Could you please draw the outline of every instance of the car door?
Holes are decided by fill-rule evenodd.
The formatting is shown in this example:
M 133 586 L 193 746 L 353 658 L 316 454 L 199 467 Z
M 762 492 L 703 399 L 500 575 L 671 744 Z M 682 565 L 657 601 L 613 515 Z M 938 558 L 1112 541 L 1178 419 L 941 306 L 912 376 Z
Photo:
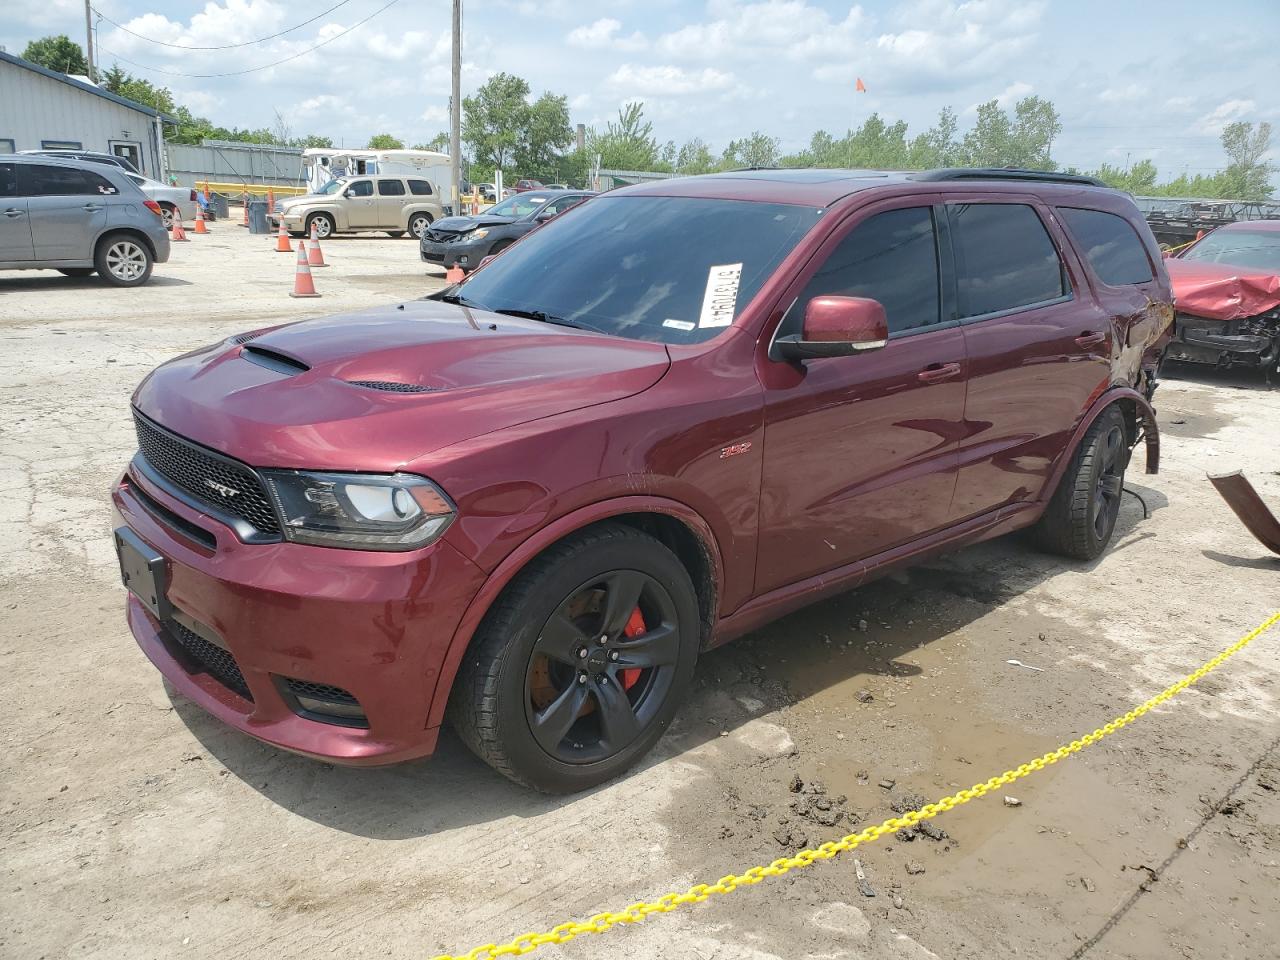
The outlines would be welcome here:
M 379 199 L 375 196 L 373 181 L 368 179 L 358 179 L 350 182 L 345 189 L 343 206 L 346 214 L 349 228 L 354 230 L 373 229 L 380 226 L 380 213 L 378 207 Z
M 109 198 L 117 195 L 117 188 L 98 173 L 76 167 L 40 164 L 20 164 L 19 177 L 25 177 L 29 220 L 35 260 L 92 260 L 95 239 L 107 225 L 107 205 Z
M 406 196 L 407 192 L 403 180 L 396 178 L 381 178 L 376 181 L 378 220 L 377 226 L 387 229 L 403 229 L 405 219 L 403 211 L 407 201 Z
M 1090 294 L 1078 261 L 1058 230 L 1049 209 L 1031 196 L 972 194 L 946 204 L 956 275 L 956 304 L 970 364 L 955 504 L 956 521 L 1038 497 L 1084 409 L 1110 382 L 1110 323 Z
M 20 195 L 17 170 L 18 163 L 0 161 L 0 261 L 14 262 L 29 261 L 34 257 L 33 244 L 30 227 L 27 198 Z
M 885 348 L 867 354 L 777 365 L 764 373 L 766 422 L 756 590 L 769 590 L 882 553 L 947 525 L 956 477 L 956 452 L 964 405 L 965 343 L 944 296 L 949 268 L 939 244 L 933 195 L 890 200 L 858 212 L 826 241 L 807 271 L 783 298 L 794 298 L 778 328 L 778 335 L 799 332 L 805 307 L 814 295 L 873 297 L 885 306 L 891 336 Z

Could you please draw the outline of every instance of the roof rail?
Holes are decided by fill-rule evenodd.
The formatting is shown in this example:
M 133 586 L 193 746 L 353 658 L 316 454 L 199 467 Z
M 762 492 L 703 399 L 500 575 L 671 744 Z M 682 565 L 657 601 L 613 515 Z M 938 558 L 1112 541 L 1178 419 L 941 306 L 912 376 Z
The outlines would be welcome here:
M 926 181 L 995 180 L 1007 180 L 1070 184 L 1103 187 L 1109 186 L 1097 178 L 1088 176 L 1018 168 L 986 168 L 944 168 L 925 171 L 910 175 L 911 179 Z

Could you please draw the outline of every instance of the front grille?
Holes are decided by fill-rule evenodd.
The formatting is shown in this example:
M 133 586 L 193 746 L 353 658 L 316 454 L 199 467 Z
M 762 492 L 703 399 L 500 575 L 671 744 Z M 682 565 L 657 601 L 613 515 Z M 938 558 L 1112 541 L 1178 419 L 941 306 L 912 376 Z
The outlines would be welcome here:
M 280 528 L 275 512 L 256 473 L 246 465 L 224 457 L 168 431 L 153 423 L 134 410 L 135 425 L 142 456 L 155 471 L 200 502 L 222 512 L 244 520 L 260 533 L 279 536 Z
M 421 393 L 434 392 L 442 388 L 401 382 L 369 380 L 346 381 L 352 385 L 385 392 L 406 393 Z
M 285 678 L 287 686 L 296 695 L 334 703 L 357 705 L 358 701 L 350 692 L 335 686 L 307 681 L 295 678 Z
M 223 685 L 248 701 L 253 702 L 253 697 L 233 656 L 227 651 L 205 639 L 175 620 L 166 621 L 166 627 L 174 641 L 207 673 Z
M 460 234 L 450 231 L 433 229 L 429 229 L 424 232 L 424 239 L 436 242 L 441 242 L 446 243 L 455 241 L 459 238 Z

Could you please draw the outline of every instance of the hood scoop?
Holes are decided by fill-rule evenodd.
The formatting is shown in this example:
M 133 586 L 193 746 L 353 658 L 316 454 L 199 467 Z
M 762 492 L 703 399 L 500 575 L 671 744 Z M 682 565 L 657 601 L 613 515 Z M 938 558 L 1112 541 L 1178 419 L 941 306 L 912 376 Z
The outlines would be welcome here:
M 351 385 L 368 389 L 394 393 L 412 394 L 436 392 L 444 388 L 394 381 L 368 380 L 345 381 Z
M 289 376 L 293 376 L 310 370 L 310 366 L 299 359 L 266 347 L 255 345 L 248 345 L 241 348 L 241 357 L 267 369 Z

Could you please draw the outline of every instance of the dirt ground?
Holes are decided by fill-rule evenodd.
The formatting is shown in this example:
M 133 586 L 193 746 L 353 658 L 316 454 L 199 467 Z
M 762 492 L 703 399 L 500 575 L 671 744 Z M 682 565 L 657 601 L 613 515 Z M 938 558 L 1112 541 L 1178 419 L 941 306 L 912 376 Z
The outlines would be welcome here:
M 492 773 L 447 733 L 434 759 L 377 771 L 336 768 L 283 753 L 227 730 L 168 690 L 129 636 L 109 533 L 108 486 L 135 449 L 127 398 L 141 376 L 167 357 L 266 322 L 418 297 L 440 285 L 419 263 L 413 242 L 372 236 L 326 242 L 331 268 L 315 271 L 322 300 L 291 300 L 292 258 L 271 252 L 271 241 L 224 222 L 179 248 L 147 288 L 121 291 L 51 273 L 0 273 L 0 693 L 7 708 L 0 785 L 4 855 L 0 863 L 0 956 L 18 958 L 210 958 L 425 957 L 515 936 L 717 878 L 880 820 L 898 806 L 983 780 L 1101 724 L 1190 670 L 1280 607 L 1280 563 L 1249 537 L 1204 479 L 1206 472 L 1244 467 L 1265 497 L 1280 510 L 1280 389 L 1267 391 L 1256 377 L 1180 369 L 1156 395 L 1165 434 L 1163 473 L 1128 477 L 1150 512 L 1126 497 L 1113 548 L 1097 564 L 1067 564 L 1008 538 L 967 550 L 796 614 L 701 659 L 694 698 L 640 771 L 586 795 L 553 799 L 527 793 Z M 858 852 L 862 890 L 852 855 L 705 904 L 536 954 L 572 958 L 911 960 L 915 958 L 1252 958 L 1280 956 L 1279 628 L 1197 686 L 1111 739 L 1016 786 L 1017 807 L 994 795 L 936 820 L 944 835 L 887 838 Z

